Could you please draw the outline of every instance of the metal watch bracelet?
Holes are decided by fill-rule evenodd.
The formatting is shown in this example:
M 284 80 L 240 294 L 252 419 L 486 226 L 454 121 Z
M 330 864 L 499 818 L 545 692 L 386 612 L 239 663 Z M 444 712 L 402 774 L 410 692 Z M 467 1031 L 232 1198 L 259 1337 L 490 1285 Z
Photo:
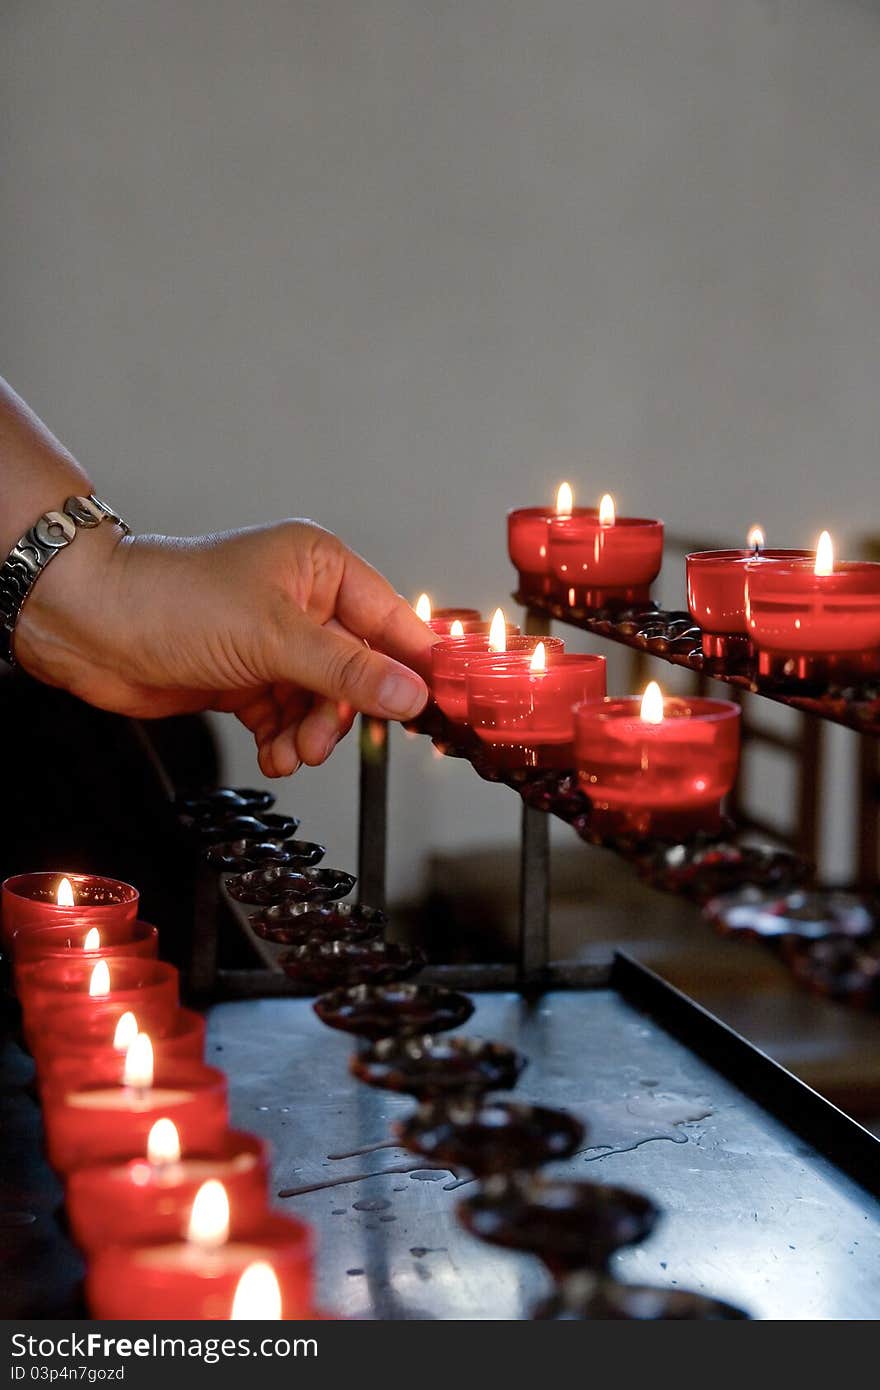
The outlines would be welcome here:
M 107 504 L 94 495 L 68 497 L 60 511 L 50 511 L 41 516 L 13 547 L 0 568 L 0 659 L 14 666 L 13 644 L 14 630 L 24 603 L 37 579 L 55 555 L 75 539 L 78 529 L 91 529 L 108 519 L 121 527 L 126 535 L 130 528 Z

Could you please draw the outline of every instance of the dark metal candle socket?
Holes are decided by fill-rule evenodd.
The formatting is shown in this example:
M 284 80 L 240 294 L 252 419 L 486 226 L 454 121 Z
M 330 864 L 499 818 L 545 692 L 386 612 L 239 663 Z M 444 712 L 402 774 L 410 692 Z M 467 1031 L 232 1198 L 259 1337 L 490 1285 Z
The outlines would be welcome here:
M 387 915 L 379 909 L 347 902 L 327 903 L 285 903 L 262 909 L 250 915 L 249 922 L 255 933 L 263 939 L 274 943 L 295 946 L 318 940 L 353 942 L 373 940 L 381 936 L 388 921 Z
M 864 938 L 880 927 L 877 903 L 851 894 L 832 891 L 797 891 L 778 897 L 769 896 L 754 888 L 746 887 L 737 892 L 725 894 L 710 900 L 704 906 L 703 915 L 720 933 L 746 939 L 769 939 L 798 938 L 802 940 L 818 940 L 828 937 Z
M 788 851 L 775 849 L 768 846 L 744 845 L 723 841 L 708 844 L 699 841 L 662 846 L 641 858 L 638 873 L 655 888 L 686 895 L 698 901 L 703 901 L 746 884 L 766 889 L 788 889 L 801 883 L 810 875 L 810 866 L 800 857 Z
M 747 1320 L 751 1316 L 737 1307 L 701 1294 L 684 1290 L 641 1285 L 624 1285 L 583 1271 L 569 1276 L 555 1294 L 534 1309 L 533 1320 Z
M 212 845 L 206 852 L 207 862 L 218 870 L 251 871 L 274 865 L 302 868 L 315 866 L 321 861 L 326 853 L 325 847 L 317 843 L 292 839 L 287 841 L 275 838 L 252 842 L 246 839 L 239 839 Z
M 425 962 L 423 954 L 411 952 L 399 944 L 382 941 L 329 941 L 313 939 L 282 954 L 279 962 L 286 975 L 301 987 L 315 991 L 334 986 L 368 983 L 384 983 L 405 978 L 421 969 Z
M 226 880 L 227 890 L 234 899 L 247 904 L 262 905 L 273 905 L 285 902 L 329 902 L 345 897 L 355 885 L 357 879 L 352 875 L 334 868 L 311 868 L 299 869 L 295 867 L 274 866 L 265 869 L 248 871 Z
M 465 1168 L 480 1178 L 499 1173 L 533 1170 L 545 1163 L 570 1157 L 583 1142 L 585 1129 L 574 1117 L 564 1111 L 521 1103 L 462 1099 L 453 1101 L 424 1103 L 409 1117 L 394 1127 L 401 1144 L 408 1150 L 456 1171 Z
M 314 1010 L 321 1021 L 332 1028 L 371 1040 L 449 1031 L 463 1025 L 475 1011 L 473 1001 L 462 993 L 434 985 L 407 983 L 384 985 L 363 985 L 337 989 L 315 1000 Z
M 382 1038 L 354 1053 L 350 1060 L 350 1071 L 358 1079 L 375 1087 L 406 1093 L 422 1099 L 447 1095 L 479 1095 L 489 1091 L 514 1088 L 527 1060 L 506 1044 L 470 1037 L 434 1037 L 429 1035 L 406 1038 Z
M 476 1193 L 460 1202 L 456 1212 L 461 1223 L 472 1235 L 496 1245 L 533 1254 L 542 1260 L 556 1280 L 577 1269 L 603 1270 L 616 1250 L 648 1238 L 660 1214 L 649 1198 L 625 1188 L 584 1181 L 554 1180 L 517 1176 L 489 1178 Z

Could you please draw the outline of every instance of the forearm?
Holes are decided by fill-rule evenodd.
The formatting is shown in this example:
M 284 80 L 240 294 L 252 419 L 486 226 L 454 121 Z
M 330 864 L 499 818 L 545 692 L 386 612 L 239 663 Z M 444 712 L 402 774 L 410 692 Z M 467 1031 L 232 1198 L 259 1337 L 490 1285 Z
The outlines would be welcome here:
M 69 495 L 88 495 L 94 489 L 87 474 L 4 380 L 0 377 L 0 563 L 4 559 L 18 539 L 45 511 L 59 508 Z

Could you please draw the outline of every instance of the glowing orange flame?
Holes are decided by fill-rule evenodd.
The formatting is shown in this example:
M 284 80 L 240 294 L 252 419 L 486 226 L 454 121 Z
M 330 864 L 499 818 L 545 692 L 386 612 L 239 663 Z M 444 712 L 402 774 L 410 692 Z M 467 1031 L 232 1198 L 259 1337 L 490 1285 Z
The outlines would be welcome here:
M 113 1045 L 114 1050 L 121 1052 L 126 1052 L 139 1031 L 135 1015 L 130 1011 L 126 1011 L 119 1017 L 114 1034 Z
M 152 1043 L 148 1034 L 139 1032 L 131 1042 L 126 1052 L 123 1074 L 123 1085 L 144 1090 L 153 1086 L 154 1074 L 154 1059 Z
M 613 499 L 611 495 L 606 493 L 602 497 L 599 504 L 599 521 L 602 526 L 613 526 L 615 523 L 615 507 Z
M 659 724 L 663 722 L 664 715 L 662 691 L 656 681 L 650 681 L 646 688 L 641 701 L 640 716 L 644 722 L 652 724 Z
M 817 544 L 814 570 L 815 576 L 827 576 L 834 573 L 834 548 L 830 533 L 826 530 L 821 533 Z
M 540 640 L 537 644 L 531 657 L 529 665 L 530 672 L 535 673 L 541 673 L 546 671 L 546 652 L 544 643 Z
M 417 615 L 422 621 L 426 622 L 430 621 L 432 614 L 432 606 L 428 594 L 423 592 L 419 597 L 415 605 L 415 611 Z
M 564 481 L 559 486 L 556 499 L 556 513 L 560 516 L 570 516 L 573 509 L 573 492 L 569 483 Z
M 759 551 L 763 549 L 765 545 L 765 536 L 763 531 L 760 526 L 754 525 L 749 530 L 747 536 L 747 547 L 752 550 Z
M 230 1216 L 229 1199 L 225 1188 L 221 1182 L 211 1179 L 201 1185 L 194 1200 L 187 1231 L 187 1240 L 206 1250 L 218 1248 L 226 1243 L 229 1237 Z
M 89 989 L 89 995 L 94 998 L 104 997 L 110 994 L 110 977 L 109 968 L 106 960 L 100 960 L 95 965 L 90 978 Z
M 451 624 L 450 631 L 450 637 L 464 637 L 464 627 L 462 621 L 457 619 Z
M 58 886 L 56 894 L 56 902 L 59 907 L 71 907 L 75 906 L 75 897 L 73 887 L 70 881 L 67 877 L 63 877 Z
M 100 933 L 96 927 L 92 927 L 87 932 L 83 942 L 83 950 L 87 951 L 91 951 L 99 949 L 101 944 Z
M 499 607 L 495 612 L 490 627 L 488 647 L 490 652 L 497 653 L 505 653 L 507 648 L 506 633 L 506 623 L 503 611 Z
M 176 1126 L 170 1118 L 161 1118 L 155 1122 L 149 1133 L 147 1143 L 147 1157 L 150 1164 L 155 1165 L 169 1164 L 179 1162 L 181 1155 L 180 1137 Z
M 282 1297 L 280 1287 L 274 1271 L 268 1263 L 260 1261 L 249 1265 L 244 1271 L 237 1285 L 233 1300 L 230 1320 L 282 1320 Z

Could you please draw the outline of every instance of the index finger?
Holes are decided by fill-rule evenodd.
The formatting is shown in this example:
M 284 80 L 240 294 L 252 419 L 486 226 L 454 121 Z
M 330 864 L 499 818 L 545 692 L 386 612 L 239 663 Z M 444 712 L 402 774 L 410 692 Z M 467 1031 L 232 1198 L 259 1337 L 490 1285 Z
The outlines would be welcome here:
M 430 670 L 430 649 L 439 638 L 417 615 L 409 604 L 381 574 L 356 553 L 346 550 L 344 569 L 336 600 L 336 616 L 346 629 L 368 642 L 370 646 L 402 662 L 425 676 Z

